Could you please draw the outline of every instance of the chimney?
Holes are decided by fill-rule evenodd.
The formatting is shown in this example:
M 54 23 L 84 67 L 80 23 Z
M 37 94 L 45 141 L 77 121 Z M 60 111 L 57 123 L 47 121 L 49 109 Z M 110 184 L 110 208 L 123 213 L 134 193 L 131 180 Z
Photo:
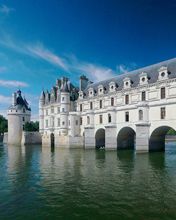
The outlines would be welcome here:
M 79 84 L 79 90 L 82 91 L 85 89 L 86 89 L 86 88 L 88 85 L 89 80 L 88 79 L 85 75 L 81 75 L 80 77 Z
M 15 91 L 12 95 L 12 104 L 14 107 L 17 103 L 17 95 Z

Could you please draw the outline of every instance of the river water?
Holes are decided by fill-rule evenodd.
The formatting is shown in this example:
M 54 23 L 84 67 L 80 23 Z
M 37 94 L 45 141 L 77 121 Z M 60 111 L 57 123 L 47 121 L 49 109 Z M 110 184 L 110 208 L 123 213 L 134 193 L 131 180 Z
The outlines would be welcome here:
M 137 154 L 133 151 L 118 151 L 91 150 L 75 149 L 71 150 L 57 149 L 53 152 L 48 148 L 42 148 L 38 146 L 17 147 L 13 146 L 0 146 L 0 220 L 13 219 L 24 220 L 33 219 L 31 220 L 58 219 L 82 219 L 115 219 L 124 220 L 128 219 L 141 220 L 165 220 L 176 219 L 176 143 L 171 143 L 167 145 L 165 152 L 152 153 L 148 154 Z

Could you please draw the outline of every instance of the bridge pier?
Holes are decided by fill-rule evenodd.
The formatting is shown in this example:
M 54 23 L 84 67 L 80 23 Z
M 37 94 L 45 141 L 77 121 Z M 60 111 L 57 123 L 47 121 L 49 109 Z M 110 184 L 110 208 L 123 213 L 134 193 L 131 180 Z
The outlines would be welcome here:
M 138 153 L 142 153 L 149 152 L 149 146 L 150 130 L 150 123 L 140 122 L 142 123 L 137 123 L 136 126 L 136 152 Z
M 94 127 L 85 127 L 85 149 L 93 149 L 91 148 L 95 149 L 95 144 L 96 146 L 95 141 Z
M 117 149 L 117 139 L 116 135 L 117 137 L 116 126 L 114 125 L 107 125 L 109 126 L 105 126 L 105 147 L 108 151 L 109 150 Z

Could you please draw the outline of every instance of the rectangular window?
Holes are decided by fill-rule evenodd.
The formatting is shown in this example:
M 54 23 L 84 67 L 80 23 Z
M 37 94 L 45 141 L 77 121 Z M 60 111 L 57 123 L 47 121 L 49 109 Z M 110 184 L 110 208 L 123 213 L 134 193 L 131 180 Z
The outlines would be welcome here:
M 25 122 L 25 118 L 23 116 L 23 122 Z
M 102 115 L 99 115 L 99 121 L 101 125 L 103 123 L 103 119 Z
M 125 104 L 129 104 L 129 95 L 125 95 Z
M 141 95 L 142 97 L 141 96 L 143 102 L 144 101 L 146 100 L 146 92 L 144 90 Z
M 62 108 L 62 112 L 64 112 L 64 108 Z
M 99 104 L 100 110 L 102 107 L 102 100 L 100 100 Z
M 62 101 L 64 101 L 64 97 L 62 97 Z
M 165 107 L 163 107 L 160 109 L 161 113 L 160 111 L 161 117 L 161 119 L 165 119 L 166 115 L 166 111 Z
M 60 113 L 60 107 L 58 107 L 57 110 L 58 113 Z
M 65 123 L 66 122 L 62 121 L 62 125 L 65 125 Z
M 90 118 L 91 117 L 87 116 L 87 124 L 90 124 Z
M 76 119 L 75 124 L 78 125 L 78 120 L 77 121 Z
M 111 97 L 111 106 L 114 106 L 114 99 L 115 98 Z
M 54 113 L 54 108 L 51 108 L 51 113 Z
M 125 112 L 125 121 L 128 122 L 129 122 L 129 112 Z
M 60 118 L 58 118 L 58 127 L 60 127 Z
M 70 127 L 70 119 L 68 122 L 68 123 Z
M 80 110 L 82 113 L 82 104 L 80 104 Z
M 165 97 L 165 87 L 161 88 L 161 99 L 164 99 Z
M 108 114 L 108 123 L 111 123 L 111 114 Z
M 93 104 L 94 103 L 90 102 L 90 107 L 91 111 L 93 108 Z
M 52 118 L 52 125 L 54 128 L 54 118 Z
M 46 115 L 48 115 L 48 110 L 46 110 Z
M 48 120 L 45 121 L 46 127 L 47 129 L 48 127 Z
M 80 117 L 80 125 L 82 125 L 82 117 Z

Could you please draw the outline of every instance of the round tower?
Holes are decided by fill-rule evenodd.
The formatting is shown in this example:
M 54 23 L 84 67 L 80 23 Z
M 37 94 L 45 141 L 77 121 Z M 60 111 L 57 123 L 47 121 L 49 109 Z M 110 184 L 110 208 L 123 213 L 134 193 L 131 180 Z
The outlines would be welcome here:
M 67 135 L 68 133 L 68 127 L 69 125 L 68 120 L 70 108 L 70 95 L 68 85 L 68 79 L 66 78 L 62 78 L 61 92 L 60 95 L 60 113 L 61 125 L 60 127 L 61 135 Z
M 39 129 L 41 133 L 43 133 L 44 127 L 44 111 L 43 107 L 45 103 L 45 95 L 44 91 L 42 91 L 40 96 L 39 103 Z
M 12 94 L 12 104 L 9 108 L 7 113 L 8 117 L 8 144 L 13 145 L 20 145 L 21 143 L 22 134 L 24 127 L 25 122 L 26 122 L 30 121 L 31 113 L 31 109 L 30 109 L 26 100 L 22 98 L 20 89 L 17 92 Z

